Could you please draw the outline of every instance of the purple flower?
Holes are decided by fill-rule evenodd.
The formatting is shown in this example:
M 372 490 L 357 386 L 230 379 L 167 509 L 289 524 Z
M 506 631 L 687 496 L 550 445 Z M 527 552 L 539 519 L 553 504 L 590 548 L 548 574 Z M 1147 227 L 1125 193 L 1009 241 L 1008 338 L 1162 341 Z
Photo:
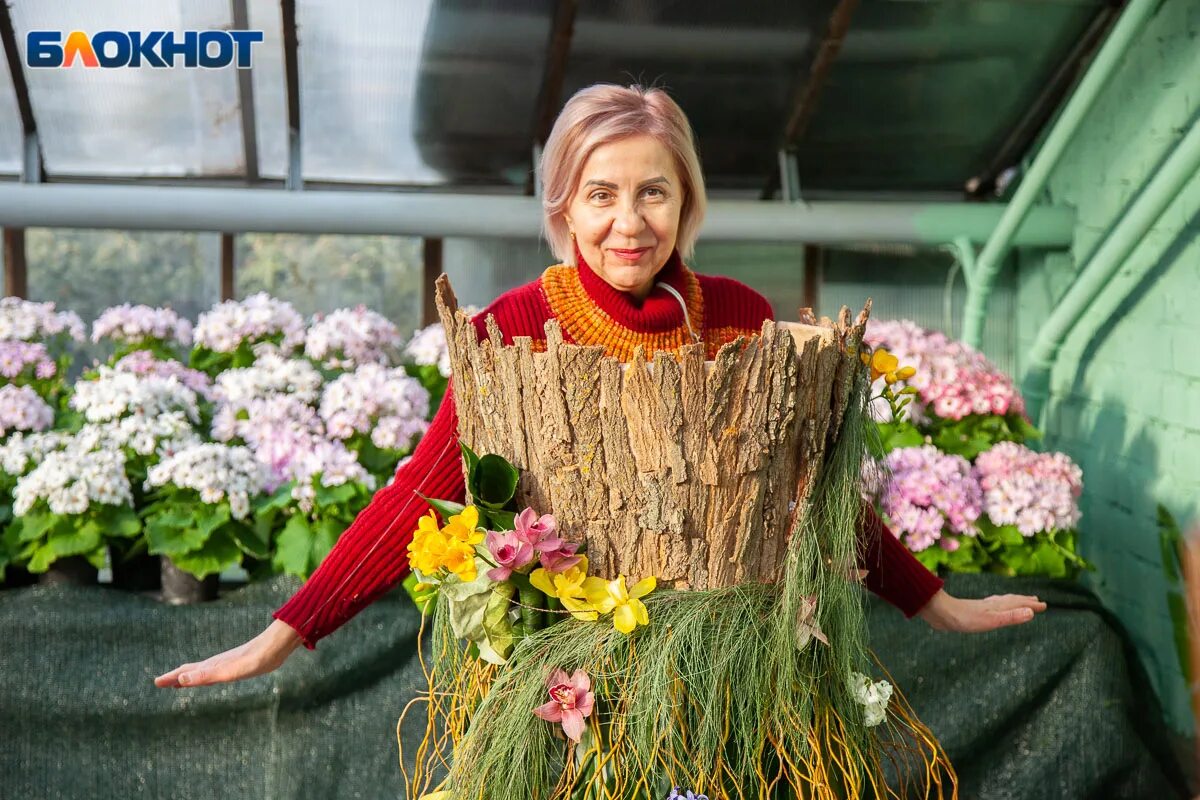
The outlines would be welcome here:
M 532 563 L 535 553 L 533 545 L 520 539 L 515 532 L 503 532 L 491 531 L 485 538 L 485 544 L 499 566 L 488 571 L 488 578 L 495 581 L 503 581 L 508 579 L 514 570 L 520 569 Z

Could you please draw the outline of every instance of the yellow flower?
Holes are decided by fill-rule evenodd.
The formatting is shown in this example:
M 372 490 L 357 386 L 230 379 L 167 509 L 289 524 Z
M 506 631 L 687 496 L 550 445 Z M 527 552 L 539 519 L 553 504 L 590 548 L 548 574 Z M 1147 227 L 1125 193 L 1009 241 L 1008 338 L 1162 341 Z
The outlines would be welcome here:
M 884 348 L 880 347 L 875 350 L 871 355 L 869 364 L 871 373 L 872 383 L 879 378 L 895 371 L 899 367 L 898 359 Z
M 650 593 L 656 586 L 656 578 L 649 577 L 638 582 L 631 590 L 626 590 L 625 576 L 619 576 L 616 580 L 607 581 L 597 578 L 589 578 L 584 581 L 584 591 L 593 609 L 602 614 L 612 612 L 615 629 L 628 635 L 639 625 L 646 625 L 648 621 L 647 611 L 640 598 Z
M 464 583 L 470 583 L 476 579 L 477 573 L 474 548 L 470 546 L 465 546 L 458 542 L 451 540 L 443 558 L 443 564 Z
M 443 530 L 446 535 L 465 545 L 472 546 L 483 542 L 486 534 L 478 529 L 479 517 L 477 508 L 471 504 L 458 514 L 450 517 L 446 526 Z
M 575 618 L 587 621 L 592 621 L 598 619 L 598 614 L 589 607 L 583 586 L 587 578 L 588 560 L 584 555 L 576 565 L 562 572 L 552 573 L 543 568 L 536 569 L 530 576 L 530 583 L 548 596 L 558 598 L 562 603 L 564 608 L 571 612 Z

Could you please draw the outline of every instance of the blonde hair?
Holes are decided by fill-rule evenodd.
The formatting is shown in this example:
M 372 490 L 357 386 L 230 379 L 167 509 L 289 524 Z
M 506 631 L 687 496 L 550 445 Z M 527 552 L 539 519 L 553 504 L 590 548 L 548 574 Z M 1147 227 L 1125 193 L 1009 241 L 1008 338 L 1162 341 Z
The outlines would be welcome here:
M 577 187 L 585 163 L 596 147 L 636 135 L 651 135 L 672 153 L 683 184 L 683 201 L 676 243 L 682 259 L 690 262 L 707 203 L 705 188 L 693 130 L 680 106 L 661 89 L 600 83 L 580 90 L 571 97 L 558 115 L 540 158 L 544 235 L 556 258 L 562 263 L 575 266 L 575 251 L 564 215 Z

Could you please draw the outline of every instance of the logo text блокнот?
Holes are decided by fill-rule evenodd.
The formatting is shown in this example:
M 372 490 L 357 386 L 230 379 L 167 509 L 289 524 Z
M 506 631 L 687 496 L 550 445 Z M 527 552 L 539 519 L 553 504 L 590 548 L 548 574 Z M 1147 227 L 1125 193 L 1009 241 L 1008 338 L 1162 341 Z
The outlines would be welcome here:
M 35 30 L 28 33 L 26 39 L 26 65 L 32 68 L 72 67 L 77 61 L 87 68 L 153 67 L 158 68 L 173 68 L 181 57 L 185 68 L 219 68 L 235 65 L 238 69 L 250 68 L 252 44 L 263 41 L 264 35 L 262 30 L 152 31 L 129 31 L 103 30 L 90 35 L 82 31 L 71 31 L 65 37 L 62 31 Z

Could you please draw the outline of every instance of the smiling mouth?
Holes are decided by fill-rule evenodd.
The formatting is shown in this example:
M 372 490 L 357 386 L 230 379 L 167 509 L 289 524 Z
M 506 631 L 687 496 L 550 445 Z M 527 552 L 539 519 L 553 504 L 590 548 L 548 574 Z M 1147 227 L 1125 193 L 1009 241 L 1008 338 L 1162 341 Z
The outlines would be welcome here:
M 633 260 L 638 258 L 652 248 L 648 247 L 630 250 L 616 249 L 612 249 L 613 253 L 622 258 Z

